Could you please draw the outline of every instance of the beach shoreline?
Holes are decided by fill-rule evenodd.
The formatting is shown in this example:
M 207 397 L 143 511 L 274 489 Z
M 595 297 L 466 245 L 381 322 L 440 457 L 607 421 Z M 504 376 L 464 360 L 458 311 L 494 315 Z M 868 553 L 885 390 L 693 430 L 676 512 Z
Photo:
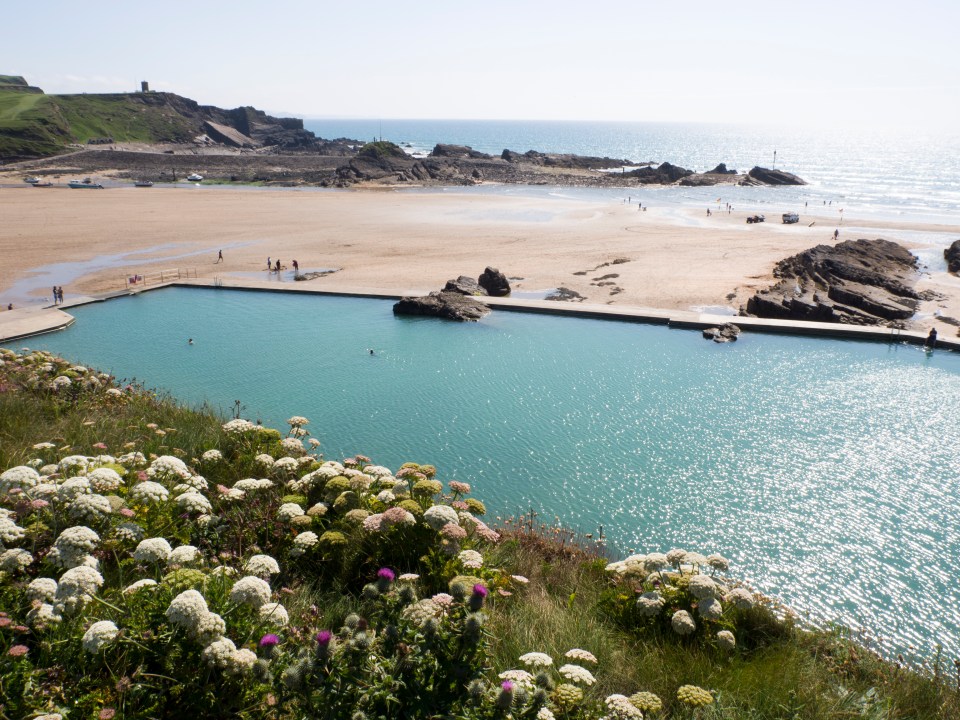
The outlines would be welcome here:
M 126 289 L 128 278 L 169 269 L 184 269 L 203 279 L 292 281 L 292 260 L 297 259 L 301 272 L 332 269 L 336 272 L 302 283 L 325 290 L 365 287 L 386 292 L 438 289 L 457 275 L 477 276 L 489 265 L 502 270 L 516 292 L 537 294 L 560 286 L 575 290 L 589 303 L 686 311 L 701 307 L 738 309 L 756 291 L 772 284 L 774 263 L 817 244 L 831 243 L 836 218 L 812 211 L 801 225 L 783 226 L 771 216 L 766 224 L 746 225 L 745 220 L 753 211 L 714 212 L 710 217 L 693 207 L 673 206 L 639 210 L 636 203 L 594 198 L 552 198 L 464 192 L 425 193 L 360 190 L 303 193 L 209 188 L 108 189 L 94 193 L 20 188 L 0 190 L 0 252 L 7 259 L 0 268 L 0 301 L 18 306 L 49 301 L 51 285 L 63 285 L 68 296 L 101 294 Z M 939 317 L 960 317 L 960 279 L 934 268 L 920 279 L 917 290 L 933 290 L 945 299 L 924 301 L 909 329 L 936 327 L 942 336 L 955 336 L 957 327 Z M 844 222 L 860 231 L 856 236 L 841 229 L 840 240 L 875 236 L 898 241 L 912 250 L 934 254 L 936 249 L 916 238 L 926 233 L 960 235 L 960 226 L 849 217 Z M 280 277 L 266 270 L 267 257 L 285 268 Z

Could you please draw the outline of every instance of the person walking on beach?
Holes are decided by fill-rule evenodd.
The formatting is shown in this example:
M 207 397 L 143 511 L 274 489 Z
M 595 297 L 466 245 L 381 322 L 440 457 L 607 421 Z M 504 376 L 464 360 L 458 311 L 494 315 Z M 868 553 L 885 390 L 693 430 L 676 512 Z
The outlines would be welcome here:
M 268 255 L 267 262 L 267 267 L 268 271 L 272 270 L 272 266 L 271 259 Z
M 218 251 L 218 258 L 215 264 L 222 262 L 224 258 L 223 259 L 222 249 Z
M 294 270 L 295 276 L 300 274 L 299 273 L 299 267 L 298 263 L 296 259 L 292 260 L 292 265 Z
M 276 262 L 275 269 L 278 274 L 279 275 L 281 271 L 281 263 L 280 259 L 277 259 Z
M 62 286 L 60 286 L 55 288 L 56 294 L 56 296 L 59 302 L 59 304 L 62 304 L 64 300 L 63 299 L 63 291 Z
M 833 238 L 836 242 L 838 239 L 839 233 L 838 229 L 835 229 L 833 236 Z
M 54 302 L 55 305 L 58 304 L 58 295 L 57 286 L 53 286 L 52 290 Z

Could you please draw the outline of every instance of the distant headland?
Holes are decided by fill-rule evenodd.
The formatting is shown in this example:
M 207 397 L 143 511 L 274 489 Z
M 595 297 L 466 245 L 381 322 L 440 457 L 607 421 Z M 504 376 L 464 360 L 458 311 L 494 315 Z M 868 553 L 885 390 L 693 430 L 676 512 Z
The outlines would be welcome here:
M 392 186 L 417 185 L 473 185 L 485 182 L 596 187 L 644 185 L 802 185 L 805 181 L 787 172 L 757 167 L 743 173 L 722 164 L 700 173 L 670 163 L 504 149 L 499 156 L 478 152 L 469 147 L 439 143 L 427 157 L 416 157 L 389 141 L 365 142 L 350 138 L 324 139 L 305 129 L 302 118 L 276 118 L 249 106 L 226 110 L 171 93 L 151 91 L 145 81 L 137 93 L 48 95 L 19 76 L 0 75 L 0 163 L 40 175 L 108 173 L 117 180 L 171 182 L 198 171 L 208 180 L 224 183 L 341 187 L 357 185 Z

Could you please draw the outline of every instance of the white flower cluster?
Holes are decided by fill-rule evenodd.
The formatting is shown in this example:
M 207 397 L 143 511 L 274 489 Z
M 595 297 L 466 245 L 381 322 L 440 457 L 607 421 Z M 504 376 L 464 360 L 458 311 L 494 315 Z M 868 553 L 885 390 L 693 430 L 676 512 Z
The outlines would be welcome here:
M 87 564 L 88 555 L 99 545 L 100 537 L 96 532 L 86 526 L 73 526 L 63 530 L 54 543 L 53 559 L 48 553 L 48 559 L 65 568 L 72 568 Z
M 284 522 L 289 522 L 296 518 L 304 515 L 305 513 L 302 507 L 296 503 L 283 503 L 278 510 L 278 518 Z
M 77 520 L 95 523 L 101 521 L 112 513 L 112 507 L 109 500 L 104 496 L 97 494 L 81 494 L 69 505 L 68 510 L 71 517 Z
M 209 644 L 203 652 L 203 658 L 209 665 L 230 674 L 240 675 L 249 672 L 256 661 L 256 655 L 248 649 L 237 649 L 232 641 L 227 638 L 222 638 Z
M 150 579 L 141 579 L 127 586 L 123 591 L 124 596 L 134 594 L 144 588 L 157 586 L 157 581 Z
M 9 545 L 14 544 L 20 541 L 24 538 L 26 531 L 22 528 L 16 525 L 13 521 L 6 517 L 0 517 L 0 542 L 3 545 Z
M 131 522 L 125 522 L 117 525 L 113 531 L 114 537 L 122 543 L 128 543 L 139 542 L 143 537 L 145 533 L 144 529 L 138 524 Z
M 91 493 L 92 489 L 89 480 L 84 476 L 77 476 L 68 479 L 58 487 L 57 495 L 60 500 L 66 503 L 70 503 L 82 495 Z
M 52 602 L 56 594 L 57 584 L 56 580 L 51 578 L 41 577 L 33 580 L 29 583 L 26 593 L 28 600 L 44 603 Z
M 483 565 L 483 558 L 481 554 L 474 550 L 463 550 L 456 556 L 465 569 L 480 569 Z
M 280 567 L 276 560 L 270 556 L 262 554 L 258 554 L 250 557 L 245 564 L 244 571 L 251 575 L 263 578 L 272 576 L 280 573 Z
M 498 678 L 505 681 L 510 681 L 516 686 L 523 689 L 528 692 L 532 692 L 535 687 L 535 678 L 532 674 L 525 670 L 519 669 L 512 669 L 499 673 Z
M 188 492 L 176 498 L 176 502 L 179 508 L 189 513 L 196 514 L 205 514 L 212 512 L 212 506 L 208 499 L 203 495 L 197 492 Z
M 695 597 L 701 600 L 715 597 L 717 593 L 717 586 L 713 579 L 706 575 L 699 574 L 691 577 L 689 581 L 689 591 Z
M 164 502 L 169 498 L 169 491 L 162 485 L 153 481 L 145 481 L 135 485 L 130 491 L 129 496 L 132 501 L 145 505 Z
M 451 507 L 443 504 L 430 506 L 425 512 L 423 518 L 426 523 L 432 528 L 437 531 L 441 530 L 446 524 L 459 524 L 459 517 L 456 511 Z
M 658 591 L 652 591 L 641 594 L 637 599 L 636 605 L 640 615 L 648 617 L 657 615 L 661 611 L 665 604 L 665 600 Z
M 168 565 L 192 565 L 203 561 L 203 557 L 199 552 L 197 547 L 190 545 L 182 545 L 172 550 L 167 559 Z
M 739 609 L 745 610 L 753 607 L 755 603 L 753 595 L 747 590 L 743 588 L 736 588 L 726 595 L 725 600 Z
M 231 602 L 238 604 L 247 605 L 255 608 L 259 608 L 270 600 L 271 591 L 268 583 L 259 577 L 249 576 L 245 576 L 236 582 L 233 586 L 229 595 Z
M 202 454 L 201 459 L 204 463 L 214 464 L 223 461 L 223 454 L 217 449 L 211 449 L 206 451 Z
M 60 577 L 55 595 L 56 609 L 61 611 L 57 614 L 72 613 L 82 608 L 90 598 L 97 593 L 104 583 L 103 576 L 93 568 L 85 566 L 78 566 L 68 570 Z
M 140 451 L 127 453 L 117 458 L 117 463 L 125 467 L 132 468 L 145 466 L 148 463 L 146 458 Z
M 269 602 L 260 606 L 259 611 L 259 615 L 262 622 L 275 627 L 281 627 L 286 626 L 289 622 L 289 616 L 287 610 L 279 603 L 273 603 Z
M 184 462 L 180 459 L 174 456 L 165 455 L 157 458 L 151 463 L 147 470 L 147 475 L 154 478 L 171 481 L 185 480 L 191 477 L 192 474 Z
M 8 573 L 12 575 L 25 571 L 33 562 L 33 555 L 24 549 L 11 549 L 5 551 L 0 554 L 0 570 Z
M 284 452 L 293 457 L 298 457 L 305 454 L 306 450 L 301 440 L 295 437 L 290 437 L 282 439 L 281 443 L 281 447 Z
M 591 672 L 579 665 L 571 664 L 565 664 L 558 669 L 558 673 L 564 678 L 575 684 L 589 686 L 591 686 L 597 681 Z
M 105 492 L 113 492 L 120 488 L 123 484 L 123 480 L 119 474 L 111 468 L 105 467 L 99 467 L 89 472 L 87 476 L 92 488 L 100 493 Z
M 17 466 L 7 470 L 0 475 L 0 494 L 5 494 L 14 488 L 27 489 L 36 485 L 40 480 L 40 476 L 34 468 L 27 466 Z
M 227 422 L 222 425 L 222 429 L 230 435 L 240 435 L 249 431 L 257 430 L 258 426 L 248 420 L 238 418 Z
M 678 610 L 673 614 L 671 621 L 671 625 L 673 629 L 677 634 L 682 636 L 692 634 L 696 629 L 696 624 L 691 615 L 686 610 Z
M 82 644 L 85 651 L 91 654 L 98 654 L 115 640 L 119 633 L 118 627 L 112 621 L 100 621 L 92 624 L 82 637 Z
M 89 467 L 90 461 L 88 457 L 80 455 L 71 455 L 61 459 L 59 463 L 59 470 L 65 477 L 76 474 L 85 473 Z
M 141 540 L 134 552 L 133 556 L 136 561 L 142 563 L 157 563 L 166 562 L 169 558 L 172 552 L 172 548 L 166 538 L 159 537 Z
M 614 694 L 607 697 L 604 702 L 609 712 L 608 716 L 609 720 L 643 720 L 643 713 L 633 705 L 627 697 L 619 694 Z
M 306 531 L 299 534 L 294 538 L 293 545 L 290 551 L 290 557 L 296 557 L 302 555 L 311 548 L 317 545 L 319 539 L 317 534 L 311 531 Z
M 248 478 L 246 479 L 241 479 L 234 483 L 233 488 L 246 492 L 269 489 L 275 485 L 270 479 L 260 479 Z
M 539 668 L 545 668 L 553 665 L 553 661 L 550 655 L 540 652 L 529 652 L 519 657 L 520 662 L 530 667 Z

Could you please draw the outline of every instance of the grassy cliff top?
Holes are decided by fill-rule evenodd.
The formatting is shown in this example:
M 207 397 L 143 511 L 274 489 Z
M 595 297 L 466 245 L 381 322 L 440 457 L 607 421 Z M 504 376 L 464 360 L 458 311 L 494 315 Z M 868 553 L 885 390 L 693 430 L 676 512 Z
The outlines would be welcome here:
M 11 159 L 39 157 L 57 154 L 73 143 L 84 143 L 93 138 L 112 138 L 117 141 L 180 142 L 188 140 L 199 132 L 198 123 L 180 113 L 172 102 L 164 102 L 165 95 L 121 94 L 107 94 L 45 95 L 6 89 L 0 83 L 0 159 Z

